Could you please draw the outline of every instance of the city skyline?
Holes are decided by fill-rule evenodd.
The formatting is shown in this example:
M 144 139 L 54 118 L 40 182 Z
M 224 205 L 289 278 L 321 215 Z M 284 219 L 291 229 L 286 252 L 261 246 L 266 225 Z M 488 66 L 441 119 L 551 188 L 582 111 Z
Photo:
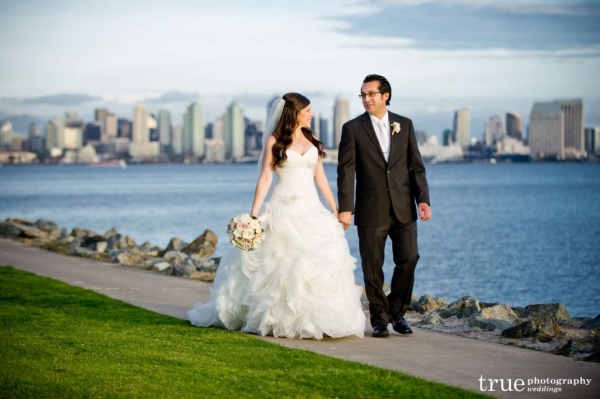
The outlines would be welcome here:
M 0 49 L 5 57 L 0 69 L 0 110 L 12 115 L 29 114 L 48 119 L 70 109 L 91 120 L 91 108 L 107 108 L 120 116 L 139 103 L 145 103 L 151 113 L 168 108 L 174 121 L 181 120 L 185 106 L 194 101 L 202 104 L 205 121 L 216 120 L 231 101 L 238 102 L 250 119 L 265 121 L 264 104 L 275 95 L 295 90 L 306 95 L 322 118 L 330 120 L 329 131 L 333 129 L 332 103 L 339 94 L 349 98 L 350 118 L 364 112 L 357 96 L 364 75 L 377 72 L 389 78 L 394 92 L 390 110 L 413 119 L 416 128 L 440 137 L 455 109 L 471 109 L 471 137 L 481 137 L 488 116 L 513 111 L 525 116 L 540 98 L 583 98 L 586 125 L 600 125 L 600 85 L 596 71 L 600 69 L 600 29 L 596 23 L 600 5 L 580 2 L 533 1 L 525 5 L 518 1 L 492 2 L 394 0 L 363 2 L 340 0 L 326 3 L 309 0 L 300 7 L 287 3 L 235 2 L 235 12 L 227 1 L 218 3 L 175 1 L 168 5 L 159 1 L 117 3 L 109 1 L 98 4 L 67 1 L 52 5 L 37 1 L 3 3 L 0 18 Z M 473 35 L 484 26 L 495 26 L 484 35 Z M 130 24 L 132 14 L 145 24 Z M 449 29 L 443 21 L 460 21 Z M 527 33 L 518 27 L 525 24 L 529 27 Z

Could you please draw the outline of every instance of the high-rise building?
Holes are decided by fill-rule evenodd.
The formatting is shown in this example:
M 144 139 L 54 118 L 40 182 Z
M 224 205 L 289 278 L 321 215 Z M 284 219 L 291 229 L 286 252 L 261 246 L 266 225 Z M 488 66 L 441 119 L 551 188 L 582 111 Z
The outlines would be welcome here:
M 242 109 L 237 103 L 233 103 L 228 107 L 224 118 L 223 127 L 225 147 L 225 153 L 226 159 L 234 160 L 238 160 L 244 157 L 244 146 L 245 142 L 244 137 L 244 118 Z
M 420 130 L 415 132 L 417 140 L 418 145 L 424 145 L 427 141 L 428 137 L 425 131 L 422 131 Z
M 224 121 L 224 116 L 220 117 L 214 122 L 213 127 L 213 134 L 212 138 L 214 139 L 223 140 L 224 138 L 224 130 L 223 132 L 224 125 L 223 127 Z
M 569 100 L 556 100 L 554 101 L 560 105 L 563 112 L 564 136 L 564 146 L 566 151 L 578 153 L 584 151 L 584 111 L 582 99 L 571 99 Z
M 585 150 L 589 156 L 592 154 L 600 155 L 600 127 L 589 127 L 585 129 Z
M 149 113 L 148 116 L 148 124 L 150 141 L 153 142 L 157 142 L 160 147 L 158 132 L 158 125 L 157 120 L 154 114 Z
M 467 148 L 471 144 L 470 127 L 470 113 L 469 109 L 466 108 L 455 111 L 453 126 L 453 141 L 459 144 L 463 148 Z
M 205 127 L 205 139 L 212 139 L 213 137 L 213 123 L 208 123 Z
M 131 139 L 132 133 L 132 122 L 126 119 L 118 119 L 118 131 L 117 136 L 121 138 L 124 138 Z
M 133 129 L 132 142 L 137 143 L 146 143 L 150 141 L 150 135 L 148 123 L 148 117 L 149 115 L 145 106 L 143 105 L 137 105 L 134 111 Z
M 28 147 L 30 152 L 40 153 L 43 149 L 43 138 L 41 137 L 38 124 L 34 122 L 31 122 L 28 129 L 29 135 L 28 137 L 29 143 Z
M 191 155 L 195 157 L 203 157 L 205 153 L 205 129 L 202 112 L 200 105 L 194 102 L 188 106 L 185 116 L 185 121 L 183 131 L 183 139 L 184 155 Z
M 320 131 L 320 117 L 319 113 L 314 113 L 314 115 L 311 121 L 311 127 L 310 127 L 313 132 L 314 135 L 317 139 L 318 140 L 322 141 Z
M 22 151 L 27 150 L 27 138 L 18 134 L 13 134 L 11 142 L 10 150 L 13 151 Z
M 172 134 L 170 139 L 171 143 L 171 150 L 172 154 L 177 155 L 183 155 L 183 130 L 181 125 L 172 125 Z
M 40 132 L 38 124 L 34 122 L 31 122 L 29 125 L 28 129 L 29 137 L 30 138 L 37 136 L 40 136 Z
M 0 148 L 5 149 L 10 149 L 12 145 L 12 139 L 13 135 L 12 124 L 11 122 L 6 121 L 0 123 Z
M 63 133 L 63 144 L 62 148 L 66 149 L 70 149 L 74 150 L 82 147 L 83 137 L 83 131 L 79 128 L 69 127 L 65 127 Z
M 64 140 L 65 120 L 57 118 L 52 118 L 46 126 L 46 147 L 49 151 L 55 148 L 61 149 L 64 148 Z
M 78 113 L 75 111 L 66 111 L 65 113 L 65 117 L 66 123 L 68 123 L 72 121 L 79 120 Z
M 532 157 L 537 158 L 556 157 L 563 160 L 565 151 L 564 142 L 564 123 L 563 112 L 559 103 L 534 103 L 531 113 L 528 139 Z
M 118 120 L 115 114 L 107 112 L 104 117 L 101 121 L 102 137 L 102 141 L 106 143 L 110 142 L 113 139 L 117 137 L 118 131 Z
M 171 113 L 167 110 L 160 110 L 158 116 L 158 131 L 159 141 L 162 147 L 171 145 Z
M 520 115 L 515 112 L 506 112 L 506 134 L 510 137 L 514 138 L 518 140 L 522 140 L 522 119 Z
M 320 118 L 319 123 L 319 136 L 320 136 L 319 140 L 323 142 L 325 147 L 330 148 L 328 147 L 332 147 L 331 141 L 328 128 L 328 120 L 323 118 Z
M 132 141 L 129 147 L 130 156 L 137 158 L 154 157 L 159 155 L 160 151 L 160 145 L 158 141 L 151 142 L 150 139 L 151 129 L 156 129 L 157 125 L 156 120 L 148 112 L 144 105 L 138 105 L 134 111 L 133 130 Z
M 506 135 L 505 127 L 504 122 L 501 117 L 496 115 L 492 117 L 486 122 L 485 127 L 484 144 L 488 147 L 492 147 L 498 142 L 504 139 Z
M 101 129 L 100 122 L 95 121 L 91 123 L 88 123 L 85 127 L 83 137 L 83 143 L 85 144 L 92 143 L 96 144 L 100 143 L 102 135 L 101 134 Z
M 95 110 L 95 120 L 98 121 L 102 121 L 108 112 L 108 110 L 103 108 L 101 108 Z
M 221 163 L 226 161 L 226 149 L 225 142 L 223 138 L 224 136 L 223 127 L 224 129 L 224 117 L 220 117 L 213 123 L 212 134 L 212 139 L 206 140 L 206 154 L 205 161 L 208 163 L 218 162 Z
M 260 154 L 261 146 L 262 145 L 261 140 L 263 128 L 261 121 L 252 121 L 244 117 L 245 121 L 245 153 L 251 155 L 256 155 Z
M 453 141 L 453 131 L 449 129 L 447 129 L 443 131 L 443 145 L 445 146 L 449 146 Z
M 85 122 L 81 119 L 79 117 L 77 112 L 75 111 L 66 111 L 65 114 L 65 127 L 79 129 L 83 131 L 85 130 Z
M 335 148 L 339 148 L 339 144 L 341 140 L 342 126 L 350 119 L 349 102 L 344 96 L 340 96 L 335 100 L 334 111 L 334 128 Z

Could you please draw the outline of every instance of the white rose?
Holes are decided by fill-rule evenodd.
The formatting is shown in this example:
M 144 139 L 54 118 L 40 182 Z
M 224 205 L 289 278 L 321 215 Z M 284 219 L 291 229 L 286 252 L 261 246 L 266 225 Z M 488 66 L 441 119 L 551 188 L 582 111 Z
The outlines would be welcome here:
M 242 237 L 246 239 L 252 239 L 255 235 L 254 230 L 252 229 L 248 229 L 244 231 L 243 230 Z
M 240 238 L 238 237 L 242 237 L 242 231 L 238 230 L 234 230 L 233 232 L 234 236 Z
M 245 223 L 249 223 L 253 220 L 250 216 L 249 214 L 242 214 L 240 217 L 240 221 Z
M 261 228 L 260 226 L 260 222 L 257 220 L 252 220 L 249 224 L 250 227 L 256 230 Z

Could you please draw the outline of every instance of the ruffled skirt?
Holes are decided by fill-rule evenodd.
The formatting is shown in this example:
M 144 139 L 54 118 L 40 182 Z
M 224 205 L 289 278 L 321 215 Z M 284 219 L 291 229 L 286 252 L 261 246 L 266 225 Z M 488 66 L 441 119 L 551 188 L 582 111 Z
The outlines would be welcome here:
M 265 213 L 260 217 L 265 220 L 265 236 L 260 247 L 254 251 L 244 251 L 234 248 L 222 257 L 214 284 L 210 291 L 210 300 L 207 304 L 197 303 L 187 314 L 192 324 L 198 326 L 214 326 L 251 333 L 278 337 L 323 339 L 324 335 L 336 338 L 353 335 L 363 338 L 366 320 L 361 305 L 362 287 L 355 284 L 354 271 L 357 261 L 350 254 L 342 225 L 320 202 L 289 205 L 270 202 L 265 205 Z

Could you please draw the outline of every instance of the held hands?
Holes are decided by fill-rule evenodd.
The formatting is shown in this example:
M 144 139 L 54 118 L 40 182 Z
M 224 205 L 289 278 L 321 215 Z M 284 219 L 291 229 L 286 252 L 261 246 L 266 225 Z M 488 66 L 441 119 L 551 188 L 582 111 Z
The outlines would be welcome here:
M 337 215 L 339 223 L 340 222 L 343 226 L 345 231 L 346 230 L 348 229 L 352 221 L 352 213 L 348 211 L 344 211 L 346 212 L 342 212 Z
M 419 217 L 422 221 L 426 221 L 430 219 L 432 216 L 432 212 L 428 204 L 426 203 L 419 203 L 418 206 L 418 213 Z

